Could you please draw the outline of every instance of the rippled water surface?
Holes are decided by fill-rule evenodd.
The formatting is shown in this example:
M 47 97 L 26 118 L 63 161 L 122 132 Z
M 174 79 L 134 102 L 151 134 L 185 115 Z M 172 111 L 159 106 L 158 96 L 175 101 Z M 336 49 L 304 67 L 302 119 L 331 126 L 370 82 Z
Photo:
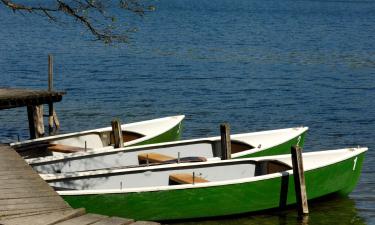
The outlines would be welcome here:
M 55 58 L 55 89 L 68 91 L 61 103 L 55 104 L 62 126 L 61 133 L 108 126 L 112 118 L 118 117 L 124 122 L 131 122 L 171 115 L 186 114 L 184 138 L 218 135 L 220 122 L 228 121 L 231 125 L 232 133 L 236 133 L 305 125 L 311 127 L 304 146 L 306 151 L 324 150 L 360 145 L 369 147 L 361 179 L 357 187 L 348 198 L 332 199 L 311 203 L 310 224 L 375 224 L 375 168 L 374 164 L 375 94 L 375 1 L 346 0 L 338 1 L 302 0 L 298 1 L 260 0 L 215 1 L 201 0 L 165 0 L 155 2 L 157 10 L 144 18 L 131 20 L 131 24 L 138 27 L 138 32 L 134 33 L 130 44 L 126 46 L 118 45 L 108 46 L 92 41 L 80 26 L 66 24 L 54 25 L 37 16 L 14 14 L 0 5 L 0 87 L 47 88 L 47 54 L 52 53 Z M 297 224 L 295 209 L 278 212 L 272 212 L 199 222 L 203 224 Z M 0 141 L 5 142 L 16 139 L 17 135 L 24 139 L 28 137 L 26 108 L 0 111 Z

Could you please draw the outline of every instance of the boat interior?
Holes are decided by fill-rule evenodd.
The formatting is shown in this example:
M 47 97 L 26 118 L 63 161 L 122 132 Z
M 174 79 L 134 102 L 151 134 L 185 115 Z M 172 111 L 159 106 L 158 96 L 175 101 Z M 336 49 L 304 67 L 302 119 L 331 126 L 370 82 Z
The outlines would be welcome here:
M 107 131 L 103 132 L 96 132 L 66 136 L 53 138 L 45 140 L 37 140 L 13 146 L 22 157 L 27 158 L 31 158 L 48 156 L 61 154 L 62 153 L 70 153 L 83 152 L 88 150 L 110 146 L 114 144 L 114 137 L 112 131 Z M 126 131 L 122 131 L 123 138 L 124 142 L 127 142 L 142 138 L 144 135 L 138 133 Z
M 196 166 L 183 166 L 171 168 L 158 168 L 152 167 L 139 171 L 131 171 L 127 170 L 121 171 L 106 172 L 101 174 L 94 172 L 77 173 L 68 175 L 67 174 L 61 175 L 57 180 L 47 180 L 47 182 L 57 190 L 89 190 L 112 189 L 116 190 L 130 188 L 137 188 L 154 187 L 187 184 L 208 183 L 206 182 L 228 181 L 238 179 L 247 178 L 286 171 L 291 169 L 291 166 L 286 163 L 275 160 L 271 160 L 253 161 L 250 160 L 246 161 L 236 161 L 238 162 L 229 161 L 224 163 L 204 164 L 200 164 Z
M 207 161 L 207 158 L 221 157 L 221 144 L 220 139 L 216 141 L 199 141 L 188 143 L 178 144 L 174 144 L 158 147 L 160 148 L 146 148 L 141 151 L 137 150 L 138 163 L 134 162 L 134 164 L 142 165 L 157 164 L 173 163 L 180 162 L 202 162 Z M 247 150 L 253 149 L 254 147 L 248 144 L 241 142 L 232 140 L 231 143 L 232 153 L 236 153 Z M 128 151 L 129 153 L 132 151 Z
M 221 145 L 220 140 L 213 141 L 203 140 L 197 141 L 168 144 L 157 146 L 142 146 L 114 151 L 109 151 L 106 149 L 100 152 L 84 154 L 79 154 L 75 157 L 67 157 L 63 159 L 55 160 L 56 157 L 49 157 L 42 159 L 36 159 L 28 160 L 28 163 L 32 165 L 34 169 L 41 173 L 59 173 L 100 169 L 133 167 L 175 163 L 198 162 L 203 162 L 209 160 L 218 160 L 221 156 Z M 231 144 L 234 152 L 237 152 L 252 149 L 253 146 L 232 139 Z

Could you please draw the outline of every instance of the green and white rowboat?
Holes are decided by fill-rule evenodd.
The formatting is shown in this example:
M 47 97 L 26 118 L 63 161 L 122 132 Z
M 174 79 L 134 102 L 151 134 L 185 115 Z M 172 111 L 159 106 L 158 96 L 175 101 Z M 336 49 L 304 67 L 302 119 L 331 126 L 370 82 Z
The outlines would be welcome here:
M 173 164 L 127 169 L 90 171 L 66 174 L 41 175 L 49 184 L 57 189 L 59 194 L 73 207 L 84 207 L 89 212 L 115 216 L 133 218 L 139 220 L 164 220 L 187 219 L 231 215 L 282 207 L 296 203 L 291 155 L 279 155 L 246 159 L 237 159 L 212 162 Z M 360 177 L 362 165 L 367 148 L 348 148 L 344 149 L 303 153 L 303 160 L 305 175 L 305 180 L 308 199 L 314 199 L 333 193 L 346 195 L 352 191 Z
M 51 155 L 63 155 L 93 149 L 112 148 L 113 140 L 112 127 L 106 127 L 97 129 L 51 136 L 19 142 L 11 143 L 10 145 L 25 158 L 30 158 Z M 122 133 L 124 141 L 124 146 L 130 146 L 150 144 L 162 142 L 178 140 L 180 138 L 182 127 L 182 122 L 185 117 L 184 115 L 180 115 L 176 116 L 173 116 L 138 122 L 121 125 Z
M 40 173 L 59 173 L 83 171 L 110 168 L 129 167 L 151 165 L 163 163 L 187 162 L 196 161 L 219 160 L 221 156 L 221 146 L 220 137 L 213 137 L 209 138 L 204 138 L 140 146 L 114 149 L 112 148 L 106 148 L 72 154 L 65 154 L 62 156 L 53 156 L 29 159 L 27 161 L 34 169 Z M 294 128 L 290 128 L 257 132 L 233 135 L 231 137 L 232 158 L 240 158 L 242 157 L 272 155 L 289 153 L 291 145 L 296 145 L 303 146 L 305 134 L 309 128 L 306 127 L 298 127 Z

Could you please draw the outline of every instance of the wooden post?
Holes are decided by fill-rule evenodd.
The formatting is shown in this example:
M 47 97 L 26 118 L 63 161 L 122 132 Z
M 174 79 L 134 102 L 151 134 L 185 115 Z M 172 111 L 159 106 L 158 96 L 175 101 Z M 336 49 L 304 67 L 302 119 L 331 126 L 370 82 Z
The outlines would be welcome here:
M 111 121 L 113 137 L 114 137 L 114 142 L 115 148 L 120 148 L 124 146 L 123 138 L 122 133 L 121 124 L 119 120 L 117 119 Z
M 60 127 L 60 124 L 54 108 L 53 102 L 49 102 L 51 103 L 48 103 L 49 109 L 49 113 L 48 117 L 49 117 L 48 121 L 49 127 L 49 134 L 53 134 L 53 129 L 55 124 L 57 131 Z M 50 53 L 48 56 L 48 91 L 53 91 L 53 57 Z
M 48 57 L 48 91 L 50 91 L 50 93 L 53 89 L 53 56 L 49 54 Z M 49 108 L 48 122 L 49 126 L 49 134 L 51 134 L 53 133 L 54 121 L 53 114 L 54 110 L 53 103 L 51 102 L 48 104 Z
M 48 57 L 48 91 L 52 91 L 53 89 L 53 59 L 52 55 L 49 54 Z M 53 132 L 53 103 L 51 102 L 49 103 L 48 104 L 48 126 L 49 134 L 52 134 Z
M 229 124 L 225 123 L 220 125 L 221 141 L 221 159 L 225 160 L 226 159 L 231 159 L 231 149 L 230 132 L 230 128 Z
M 49 77 L 48 82 L 48 91 L 52 91 L 53 89 L 53 57 L 50 53 L 48 56 L 48 79 Z
M 33 105 L 29 105 L 28 107 L 27 105 L 28 118 L 29 126 L 30 138 L 33 139 L 41 137 L 44 135 L 44 131 L 43 112 L 43 105 L 39 105 L 37 106 Z
M 298 212 L 299 216 L 305 216 L 309 213 L 308 208 L 307 196 L 306 191 L 304 172 L 302 154 L 302 150 L 300 147 L 296 146 L 292 146 L 291 148 L 292 160 L 293 170 L 293 174 L 295 186 L 296 200 Z

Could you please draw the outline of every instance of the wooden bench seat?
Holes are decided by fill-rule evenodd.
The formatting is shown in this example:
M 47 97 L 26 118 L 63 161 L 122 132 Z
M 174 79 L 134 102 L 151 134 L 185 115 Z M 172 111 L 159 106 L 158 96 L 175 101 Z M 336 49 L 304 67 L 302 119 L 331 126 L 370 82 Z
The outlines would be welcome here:
M 158 153 L 143 153 L 138 155 L 138 160 L 140 165 L 145 164 L 147 164 L 147 160 L 149 164 L 153 164 L 170 163 L 177 163 L 178 161 L 178 159 L 171 156 L 166 155 Z M 180 158 L 180 163 L 195 162 L 204 162 L 208 160 L 204 157 L 182 157 L 184 158 Z
M 173 174 L 169 175 L 170 184 L 187 184 L 202 183 L 209 182 L 209 181 L 201 177 L 197 176 L 193 176 L 193 174 L 191 173 L 179 173 L 177 174 Z
M 161 163 L 172 160 L 175 160 L 176 158 L 166 155 L 158 153 L 143 153 L 138 155 L 139 164 L 146 164 L 148 160 L 149 163 Z
M 67 153 L 72 153 L 81 152 L 85 151 L 85 149 L 85 148 L 73 146 L 58 144 L 51 144 L 47 149 L 50 151 L 54 152 Z M 87 150 L 89 150 L 89 148 L 86 149 Z

